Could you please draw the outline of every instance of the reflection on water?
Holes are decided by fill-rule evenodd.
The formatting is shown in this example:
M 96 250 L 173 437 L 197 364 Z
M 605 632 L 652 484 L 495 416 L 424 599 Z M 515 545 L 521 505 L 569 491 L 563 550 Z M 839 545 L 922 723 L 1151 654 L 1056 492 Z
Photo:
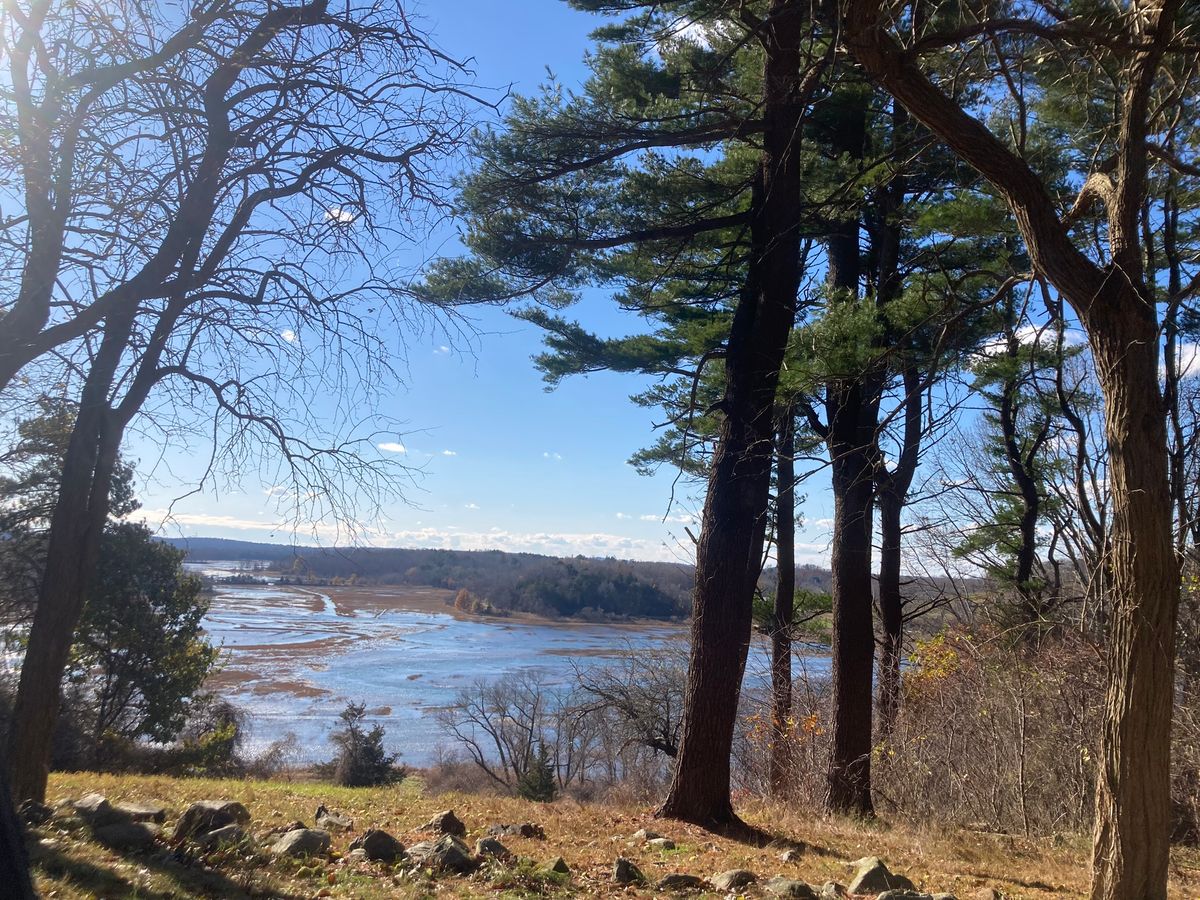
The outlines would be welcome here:
M 298 736 L 305 763 L 329 757 L 328 733 L 348 700 L 362 701 L 387 730 L 389 747 L 410 765 L 428 765 L 443 739 L 429 711 L 450 704 L 457 692 L 479 678 L 492 679 L 514 669 L 542 669 L 552 681 L 567 682 L 574 665 L 591 666 L 628 647 L 649 647 L 684 635 L 680 626 L 632 628 L 582 624 L 559 625 L 457 619 L 446 613 L 389 609 L 401 593 L 420 594 L 422 589 L 369 588 L 371 603 L 340 602 L 317 590 L 271 585 L 219 585 L 205 624 L 212 641 L 226 650 L 223 669 L 213 686 L 251 715 L 251 752 L 293 731 Z M 212 564 L 197 564 L 188 568 L 219 574 Z

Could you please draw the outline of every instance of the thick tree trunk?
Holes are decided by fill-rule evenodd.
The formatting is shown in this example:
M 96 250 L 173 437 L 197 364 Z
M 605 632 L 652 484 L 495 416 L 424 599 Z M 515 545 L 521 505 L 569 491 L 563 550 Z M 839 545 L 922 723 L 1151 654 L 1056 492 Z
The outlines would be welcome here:
M 777 576 L 771 636 L 771 650 L 772 723 L 769 774 L 769 785 L 772 796 L 781 796 L 786 792 L 789 779 L 792 732 L 789 722 L 792 710 L 791 628 L 794 610 L 795 580 L 795 484 L 794 461 L 794 412 L 790 405 L 781 410 L 778 431 L 776 477 L 776 546 Z
M 1157 328 L 1153 310 L 1131 290 L 1125 297 L 1088 317 L 1089 333 L 1104 396 L 1113 508 L 1110 569 L 1115 603 L 1109 625 L 1109 678 L 1101 746 L 1094 842 L 1093 900 L 1162 900 L 1166 897 L 1170 825 L 1170 735 L 1173 706 L 1176 620 L 1179 596 L 1179 567 L 1174 549 L 1165 421 L 1159 386 Z
M 6 778 L 0 772 L 0 883 L 6 885 L 4 896 L 17 900 L 33 900 L 36 896 L 31 882 L 23 828 L 12 802 Z
M 775 392 L 786 343 L 793 325 L 799 278 L 800 125 L 815 82 L 801 80 L 801 48 L 806 22 L 805 8 L 791 0 L 772 0 L 765 35 L 764 151 L 753 201 L 749 274 L 734 316 L 727 347 L 724 416 L 710 477 L 698 547 L 689 668 L 680 745 L 671 785 L 659 813 L 713 828 L 739 824 L 730 800 L 730 758 L 741 684 L 750 639 L 753 595 L 761 565 L 773 454 Z
M 833 606 L 832 639 L 832 727 L 827 806 L 832 812 L 865 816 L 872 815 L 871 767 L 875 638 L 873 625 L 872 562 L 874 467 L 870 451 L 875 422 L 875 405 L 862 395 L 862 385 L 854 382 L 831 393 L 837 398 L 831 414 L 829 446 L 834 504 L 831 567 Z
M 61 697 L 61 682 L 77 626 L 95 570 L 109 506 L 109 492 L 123 429 L 108 406 L 108 393 L 131 330 L 133 309 L 120 319 L 110 320 L 100 349 L 89 372 L 64 462 L 59 493 L 51 520 L 45 570 L 24 656 L 8 741 L 8 761 L 12 792 L 17 801 L 44 799 L 54 733 Z
M 892 732 L 899 711 L 901 682 L 901 664 L 903 649 L 903 599 L 901 569 L 902 553 L 902 527 L 901 522 L 904 499 L 892 489 L 879 492 L 880 530 L 881 543 L 878 588 L 878 603 L 881 621 L 880 658 L 877 695 L 878 731 L 884 738 Z

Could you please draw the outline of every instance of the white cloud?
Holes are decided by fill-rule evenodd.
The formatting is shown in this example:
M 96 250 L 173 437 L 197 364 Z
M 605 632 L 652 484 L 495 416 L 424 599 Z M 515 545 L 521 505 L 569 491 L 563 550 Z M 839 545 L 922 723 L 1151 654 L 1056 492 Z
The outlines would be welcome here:
M 297 337 L 296 332 L 289 328 L 285 328 L 280 333 L 280 337 L 285 341 L 289 343 L 296 341 Z
M 621 512 L 616 513 L 616 518 L 619 520 L 627 520 L 633 518 L 628 514 Z
M 556 452 L 547 451 L 542 454 L 543 458 L 557 462 L 561 462 L 563 460 L 563 456 Z
M 328 209 L 326 213 L 326 218 L 331 221 L 340 224 L 347 224 L 351 223 L 356 219 L 356 215 L 351 211 L 339 206 L 335 206 Z
M 468 503 L 464 504 L 464 508 L 471 510 L 479 510 L 481 507 L 477 504 L 473 502 Z
M 388 452 L 403 454 L 408 452 L 407 448 L 402 443 L 396 442 L 384 442 L 377 445 L 379 449 Z
M 446 345 L 440 345 L 434 349 L 434 353 L 440 355 L 448 354 L 450 351 L 450 347 Z
M 1176 353 L 1175 366 L 1181 378 L 1188 378 L 1200 375 L 1200 344 L 1188 342 L 1182 342 L 1177 345 Z M 1165 362 L 1161 367 L 1164 377 L 1166 372 Z
M 441 451 L 441 455 L 447 457 L 453 457 L 458 455 L 456 451 L 445 449 Z
M 672 516 L 669 515 L 665 517 L 659 514 L 643 514 L 638 517 L 640 521 L 649 522 L 658 522 L 688 524 L 692 524 L 698 521 L 696 516 L 689 514 L 680 514 Z

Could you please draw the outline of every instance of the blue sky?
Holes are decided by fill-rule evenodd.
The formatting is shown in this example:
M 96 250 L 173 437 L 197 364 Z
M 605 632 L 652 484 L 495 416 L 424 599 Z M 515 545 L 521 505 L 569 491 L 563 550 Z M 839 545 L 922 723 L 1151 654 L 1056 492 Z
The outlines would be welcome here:
M 698 516 L 701 499 L 695 486 L 680 484 L 671 504 L 673 471 L 643 478 L 626 463 L 632 453 L 654 440 L 652 412 L 635 407 L 627 398 L 643 383 L 632 376 L 607 374 L 571 379 L 550 393 L 529 358 L 541 348 L 538 330 L 498 309 L 472 310 L 471 330 L 424 328 L 397 336 L 405 346 L 404 387 L 379 407 L 380 415 L 406 424 L 375 440 L 391 455 L 422 470 L 403 503 L 388 504 L 383 519 L 370 524 L 371 541 L 380 545 L 516 550 L 563 555 L 609 555 L 631 558 L 691 561 L 691 542 L 684 530 Z M 562 0 L 441 0 L 418 8 L 441 47 L 457 58 L 473 57 L 477 84 L 528 93 L 536 88 L 549 68 L 567 86 L 584 78 L 583 55 L 597 17 L 571 10 Z M 295 533 L 273 507 L 271 481 L 247 472 L 236 482 L 182 498 L 201 473 L 204 454 L 171 453 L 168 464 L 157 464 L 159 450 L 134 436 L 127 453 L 139 463 L 145 520 L 170 535 L 186 534 L 257 540 L 335 543 L 339 532 L 303 524 Z M 619 333 L 637 327 L 602 296 L 591 296 L 573 313 L 596 332 Z M 798 551 L 802 561 L 821 561 L 825 556 L 824 503 L 810 503 L 804 513 L 813 522 Z M 398 248 L 398 252 L 428 255 L 446 248 L 451 233 L 439 233 L 418 248 Z

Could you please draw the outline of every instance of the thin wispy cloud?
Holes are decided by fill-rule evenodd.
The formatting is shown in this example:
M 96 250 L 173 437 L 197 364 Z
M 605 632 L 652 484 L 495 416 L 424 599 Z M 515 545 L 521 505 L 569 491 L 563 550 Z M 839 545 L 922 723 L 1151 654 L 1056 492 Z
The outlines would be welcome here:
M 397 442 L 382 442 L 377 445 L 380 450 L 391 453 L 406 454 L 408 451 L 404 444 Z
M 550 460 L 556 462 L 560 462 L 563 460 L 563 456 L 559 453 L 550 451 L 545 451 L 542 455 L 544 459 Z

